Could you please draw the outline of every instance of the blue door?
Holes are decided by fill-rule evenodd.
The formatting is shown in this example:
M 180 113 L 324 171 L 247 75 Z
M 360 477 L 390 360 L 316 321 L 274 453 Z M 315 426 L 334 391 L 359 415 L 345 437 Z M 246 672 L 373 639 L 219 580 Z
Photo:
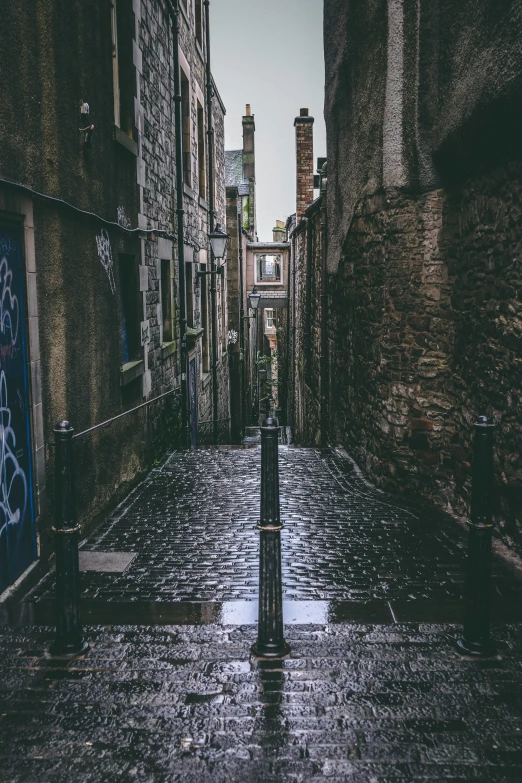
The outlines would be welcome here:
M 191 359 L 189 363 L 189 388 L 190 410 L 190 426 L 191 448 L 196 448 L 197 444 L 197 397 L 196 374 L 196 359 Z
M 0 222 L 0 590 L 13 583 L 36 558 L 35 516 L 34 511 L 30 421 L 30 410 L 27 361 L 24 270 L 22 262 L 22 229 L 16 224 Z

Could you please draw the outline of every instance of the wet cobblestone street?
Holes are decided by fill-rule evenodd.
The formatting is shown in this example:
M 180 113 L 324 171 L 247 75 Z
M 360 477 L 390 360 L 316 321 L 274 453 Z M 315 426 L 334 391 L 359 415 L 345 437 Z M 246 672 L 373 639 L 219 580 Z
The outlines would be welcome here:
M 110 781 L 246 783 L 313 782 L 404 783 L 409 781 L 502 783 L 522 781 L 522 626 L 520 614 L 521 579 L 498 557 L 494 565 L 495 628 L 498 655 L 483 661 L 460 657 L 456 651 L 462 602 L 465 534 L 455 521 L 421 508 L 403 505 L 371 487 L 343 452 L 280 447 L 286 637 L 292 652 L 284 661 L 261 662 L 251 656 L 256 617 L 260 449 L 254 446 L 173 454 L 147 478 L 100 528 L 83 543 L 82 552 L 136 554 L 124 572 L 82 572 L 83 606 L 106 607 L 104 626 L 87 618 L 85 632 L 91 650 L 72 662 L 49 659 L 47 651 L 54 632 L 43 624 L 4 628 L 0 644 L 0 781 L 57 783 Z M 48 575 L 27 598 L 30 606 L 52 605 L 53 577 Z M 165 621 L 170 612 L 181 616 L 179 622 Z
M 149 781 L 153 783 L 262 782 L 398 783 L 412 781 L 481 781 L 487 783 L 522 780 L 522 628 L 499 631 L 503 644 L 500 658 L 483 662 L 460 659 L 451 643 L 455 627 L 410 624 L 384 627 L 340 624 L 328 626 L 291 626 L 287 635 L 293 654 L 284 662 L 258 663 L 248 657 L 255 627 L 88 628 L 91 650 L 84 659 L 67 664 L 49 660 L 43 655 L 51 635 L 45 629 L 4 633 L 1 648 L 1 781 Z
M 466 534 L 453 520 L 403 508 L 363 480 L 351 461 L 340 452 L 281 446 L 280 453 L 281 515 L 285 528 L 282 534 L 284 598 L 295 600 L 333 600 L 366 602 L 409 601 L 454 602 L 462 599 Z M 83 544 L 83 551 L 134 552 L 137 556 L 123 574 L 86 572 L 82 576 L 84 598 L 108 601 L 212 601 L 253 600 L 257 597 L 258 569 L 258 535 L 255 527 L 259 514 L 260 448 L 175 452 L 118 508 L 112 519 Z M 515 594 L 522 598 L 522 585 L 514 580 L 500 560 L 495 561 L 495 595 L 502 600 Z M 35 592 L 36 597 L 46 594 L 52 586 L 49 578 Z

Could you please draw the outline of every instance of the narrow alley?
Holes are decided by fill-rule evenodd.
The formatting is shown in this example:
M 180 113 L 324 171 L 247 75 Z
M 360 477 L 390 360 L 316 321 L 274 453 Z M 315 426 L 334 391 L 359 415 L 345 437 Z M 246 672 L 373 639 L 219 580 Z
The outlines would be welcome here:
M 0 26 L 0 783 L 522 783 L 522 45 L 522 0 L 1 0 Z

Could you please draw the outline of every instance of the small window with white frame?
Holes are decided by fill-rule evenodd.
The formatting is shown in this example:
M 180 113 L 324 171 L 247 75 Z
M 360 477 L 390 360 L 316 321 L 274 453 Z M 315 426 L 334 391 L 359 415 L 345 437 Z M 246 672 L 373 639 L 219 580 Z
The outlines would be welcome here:
M 270 285 L 281 285 L 283 282 L 283 267 L 282 256 L 279 254 L 270 254 L 257 254 L 255 257 L 255 282 Z
M 269 330 L 273 330 L 274 328 L 274 311 L 272 308 L 268 308 L 266 309 L 265 310 L 265 317 L 266 329 Z

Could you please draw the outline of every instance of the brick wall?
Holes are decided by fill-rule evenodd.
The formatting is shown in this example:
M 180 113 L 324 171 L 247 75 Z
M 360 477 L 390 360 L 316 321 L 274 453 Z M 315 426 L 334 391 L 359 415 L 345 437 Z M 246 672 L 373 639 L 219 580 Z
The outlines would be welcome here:
M 296 208 L 297 222 L 299 223 L 306 209 L 313 202 L 313 125 L 314 119 L 308 115 L 308 109 L 301 109 L 301 115 L 295 119 L 296 139 Z

